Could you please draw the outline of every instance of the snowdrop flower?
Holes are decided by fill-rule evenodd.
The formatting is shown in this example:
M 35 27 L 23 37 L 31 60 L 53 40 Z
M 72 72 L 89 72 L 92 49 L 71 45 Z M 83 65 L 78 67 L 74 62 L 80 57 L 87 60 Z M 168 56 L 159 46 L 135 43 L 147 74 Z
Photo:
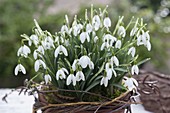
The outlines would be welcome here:
M 38 36 L 34 34 L 30 36 L 30 40 L 28 42 L 29 46 L 33 45 L 31 44 L 33 43 L 35 43 L 33 44 L 37 46 L 39 42 L 38 37 Z
M 135 55 L 136 51 L 135 47 L 131 47 L 128 52 L 128 56 L 129 55 L 131 54 L 133 58 Z
M 131 69 L 131 73 L 132 75 L 137 74 L 138 75 L 139 73 L 139 69 L 137 65 L 133 65 Z
M 79 59 L 79 66 L 80 64 L 82 68 L 86 68 L 88 64 L 90 69 L 94 69 L 94 64 L 93 63 L 88 56 L 85 55 L 83 56 Z
M 108 80 L 109 80 L 107 76 L 103 76 L 101 80 L 100 85 L 103 85 L 103 83 L 106 88 L 108 85 Z
M 114 74 L 115 78 L 117 76 L 116 72 L 113 67 L 113 66 L 109 61 L 107 64 L 106 62 L 105 68 L 107 75 L 106 75 L 110 81 L 111 77 L 112 79 L 112 74 Z
M 117 40 L 115 44 L 115 48 L 116 48 L 120 49 L 122 45 L 122 44 L 121 40 Z
M 82 71 L 78 71 L 76 74 L 76 81 L 80 81 L 81 80 L 85 81 L 85 77 L 83 72 Z
M 24 45 L 22 46 L 18 49 L 17 56 L 22 56 L 26 58 L 29 56 L 27 55 L 31 53 L 31 52 L 30 48 L 28 46 Z
M 44 53 L 44 48 L 42 46 L 38 46 L 38 49 L 34 50 L 33 56 L 35 60 L 36 60 L 38 56 L 41 57 L 42 57 L 43 54 L 44 56 L 45 51 Z
M 139 35 L 137 38 L 137 46 L 143 45 L 145 43 L 143 41 L 145 37 L 143 35 Z
M 101 51 L 105 49 L 103 48 L 109 48 L 110 47 L 109 42 L 105 41 L 106 42 L 102 42 L 104 43 L 102 44 L 100 49 Z
M 23 65 L 22 64 L 18 64 L 15 69 L 15 75 L 18 75 L 18 72 L 23 72 L 21 73 L 26 74 L 26 71 Z
M 54 53 L 54 56 L 57 57 L 58 57 L 58 54 L 60 54 L 64 53 L 65 56 L 68 56 L 68 53 L 66 49 L 63 45 L 59 45 L 56 49 Z
M 73 35 L 76 36 L 78 35 L 83 27 L 81 24 L 76 24 L 72 27 L 73 31 Z
M 48 74 L 47 73 L 44 77 L 45 82 L 47 85 L 49 81 L 52 81 L 51 76 Z
M 76 77 L 72 74 L 70 74 L 67 78 L 66 84 L 69 85 L 70 85 L 71 82 L 73 82 L 73 86 L 77 85 L 76 84 Z
M 124 27 L 123 26 L 119 26 L 117 34 L 120 36 L 125 37 L 126 33 L 126 31 Z
M 111 27 L 111 21 L 109 17 L 106 17 L 103 22 L 104 26 L 104 27 L 109 28 L 107 27 Z
M 110 34 L 105 34 L 107 35 L 104 35 L 103 41 L 107 41 L 106 40 L 108 41 L 111 40 L 116 41 L 118 39 Z
M 116 56 L 112 56 L 111 59 L 111 63 L 113 63 L 117 66 L 119 66 L 119 61 L 117 57 Z
M 92 24 L 96 32 L 99 28 L 101 23 L 100 18 L 98 15 L 95 15 L 92 20 Z
M 94 43 L 96 43 L 98 39 L 98 36 L 95 36 L 94 39 Z
M 134 36 L 138 29 L 139 28 L 135 27 L 131 30 L 130 35 L 131 37 Z
M 39 59 L 35 61 L 34 68 L 36 72 L 39 70 L 40 66 L 42 66 L 45 70 L 46 68 L 46 64 L 40 59 Z
M 86 32 L 90 33 L 91 31 L 92 33 L 93 28 L 91 24 L 89 22 L 86 26 Z
M 53 39 L 49 36 L 48 36 L 44 39 L 46 40 L 41 41 L 42 44 L 45 50 L 53 48 L 55 48 L 54 44 L 52 43 L 54 43 Z
M 125 77 L 124 76 L 123 83 L 126 88 L 128 88 L 129 91 L 132 91 L 133 89 L 137 89 L 138 83 L 136 80 L 137 79 Z
M 84 43 L 87 38 L 88 43 L 89 41 L 90 43 L 90 38 L 88 33 L 86 32 L 82 32 L 80 35 L 80 39 L 81 43 Z
M 65 25 L 64 24 L 61 28 L 61 32 L 64 36 L 66 32 L 67 33 L 69 34 L 69 30 L 67 26 Z
M 66 68 L 62 68 L 58 70 L 56 74 L 56 79 L 59 80 L 59 77 L 60 79 L 65 79 L 66 78 L 66 74 L 69 74 Z M 67 73 L 65 74 L 65 73 Z

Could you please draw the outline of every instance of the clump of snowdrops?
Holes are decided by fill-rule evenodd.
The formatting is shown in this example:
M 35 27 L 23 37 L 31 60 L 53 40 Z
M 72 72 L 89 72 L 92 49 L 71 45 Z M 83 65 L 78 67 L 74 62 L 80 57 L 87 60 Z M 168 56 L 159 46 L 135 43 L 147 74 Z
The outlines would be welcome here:
M 118 21 L 114 20 L 113 24 L 117 21 L 116 26 L 112 26 L 112 23 L 107 11 L 107 7 L 103 10 L 99 9 L 99 10 L 94 9 L 92 5 L 89 17 L 86 9 L 85 14 L 85 19 L 80 19 L 75 15 L 74 19 L 71 24 L 66 14 L 65 17 L 64 23 L 60 30 L 54 34 L 52 34 L 46 30 L 42 30 L 38 24 L 36 20 L 34 20 L 35 26 L 33 29 L 33 34 L 29 36 L 25 34 L 21 35 L 23 38 L 21 42 L 21 46 L 18 50 L 17 55 L 19 57 L 18 64 L 15 69 L 15 76 L 20 72 L 26 75 L 26 69 L 24 68 L 23 61 L 32 59 L 34 63 L 34 68 L 36 75 L 32 78 L 35 78 L 39 76 L 43 76 L 44 80 L 44 84 L 51 84 L 60 89 L 78 90 L 80 91 L 96 93 L 109 97 L 113 97 L 117 92 L 121 92 L 126 90 L 133 91 L 137 92 L 138 82 L 132 77 L 139 74 L 139 70 L 138 66 L 149 59 L 145 59 L 142 61 L 138 61 L 138 56 L 137 49 L 142 46 L 150 51 L 151 47 L 149 32 L 146 28 L 146 24 L 143 23 L 143 19 L 136 19 L 132 18 L 128 24 L 124 26 L 123 19 L 125 17 L 119 17 Z M 75 97 L 82 99 L 84 94 L 79 94 L 75 93 Z M 111 26 L 115 30 L 110 31 Z

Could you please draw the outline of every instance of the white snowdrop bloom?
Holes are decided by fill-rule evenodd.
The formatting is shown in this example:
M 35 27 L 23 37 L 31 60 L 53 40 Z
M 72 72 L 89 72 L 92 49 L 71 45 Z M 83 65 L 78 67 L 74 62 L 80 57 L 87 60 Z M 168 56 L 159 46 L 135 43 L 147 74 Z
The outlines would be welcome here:
M 123 85 L 130 91 L 132 91 L 134 88 L 136 90 L 138 85 L 138 81 L 137 83 L 136 79 L 127 77 L 124 77 L 123 81 Z
M 137 38 L 137 46 L 143 45 L 144 44 L 143 41 L 145 37 L 142 36 L 144 35 L 139 35 Z
M 87 38 L 88 43 L 89 41 L 90 43 L 90 38 L 88 33 L 86 32 L 82 32 L 80 35 L 80 39 L 81 43 L 84 43 Z
M 107 41 L 106 40 L 108 41 L 111 40 L 116 41 L 118 39 L 110 34 L 106 34 L 105 36 L 104 34 L 103 41 Z
M 100 49 L 101 51 L 105 49 L 103 48 L 109 48 L 110 46 L 109 42 L 105 41 L 107 42 L 103 42 L 103 44 L 102 44 Z
M 77 63 L 78 65 L 79 59 L 75 59 L 73 62 L 72 67 L 72 68 L 74 72 L 77 68 L 76 67 Z
M 54 53 L 54 56 L 57 57 L 58 57 L 58 54 L 60 54 L 64 53 L 65 56 L 69 56 L 68 55 L 67 49 L 62 45 L 59 45 L 56 49 Z
M 61 32 L 64 36 L 66 32 L 67 33 L 69 34 L 69 30 L 67 26 L 65 25 L 64 24 L 61 28 Z
M 139 28 L 135 27 L 131 30 L 130 35 L 130 36 L 134 36 L 138 29 Z
M 85 77 L 83 72 L 82 71 L 78 71 L 76 74 L 76 81 L 81 81 L 79 80 L 85 81 Z
M 91 33 L 93 29 L 92 25 L 89 23 L 86 25 L 86 32 Z
M 88 64 L 89 68 L 92 68 L 90 67 L 94 68 L 94 64 L 93 63 L 88 56 L 84 55 L 85 56 L 81 56 L 81 58 L 79 60 L 79 66 L 80 64 L 82 68 L 86 68 Z
M 48 74 L 47 73 L 44 77 L 45 83 L 48 84 L 51 80 L 52 82 L 51 76 Z
M 115 44 L 115 48 L 116 48 L 120 49 L 122 45 L 122 44 L 121 40 L 117 40 Z
M 106 88 L 108 85 L 108 81 L 109 81 L 108 77 L 104 76 L 103 76 L 100 82 L 100 85 L 103 85 L 103 83 Z
M 46 40 L 41 41 L 42 44 L 45 50 L 53 48 L 55 48 L 53 39 L 49 36 L 48 36 L 44 39 Z
M 33 44 L 37 46 L 39 42 L 38 37 L 38 36 L 34 34 L 32 35 L 31 35 L 29 40 L 28 43 L 30 47 L 32 44 L 33 43 L 35 43 Z
M 26 71 L 23 65 L 22 64 L 18 64 L 15 68 L 15 75 L 18 75 L 18 72 L 23 72 L 21 73 L 26 74 Z
M 35 61 L 34 66 L 35 71 L 37 72 L 41 66 L 45 69 L 46 69 L 46 65 L 43 60 L 39 59 Z
M 37 56 L 42 57 L 42 54 L 43 56 L 45 52 L 43 46 L 38 46 L 38 47 L 35 51 L 34 49 L 33 56 L 36 61 L 37 58 L 39 57 Z
M 29 56 L 27 55 L 31 53 L 31 52 L 30 48 L 28 46 L 24 45 L 20 47 L 17 52 L 17 56 L 22 56 L 26 58 Z
M 139 73 L 139 69 L 137 65 L 133 65 L 131 69 L 131 74 L 134 75 L 134 74 L 138 75 Z
M 128 55 L 132 54 L 130 55 L 133 57 L 134 57 L 136 52 L 136 48 L 135 47 L 131 47 L 128 51 Z
M 95 36 L 94 39 L 94 43 L 96 43 L 99 38 L 97 37 L 99 36 Z
M 70 74 L 67 78 L 66 84 L 69 85 L 70 85 L 72 81 L 74 87 L 76 84 L 76 77 L 72 74 Z
M 36 72 L 39 70 L 40 66 L 42 66 L 45 70 L 46 68 L 46 64 L 44 63 L 45 62 L 40 59 L 39 59 L 35 61 L 34 68 Z
M 111 21 L 109 17 L 108 17 L 104 18 L 104 19 L 103 23 L 104 27 L 109 28 L 107 27 L 111 27 Z
M 125 37 L 126 33 L 126 31 L 124 27 L 123 26 L 119 26 L 117 33 L 119 36 Z
M 109 62 L 107 62 L 105 66 L 105 68 L 107 75 L 106 75 L 110 81 L 111 77 L 112 79 L 112 74 L 114 74 L 115 78 L 117 76 L 116 72 L 113 67 L 113 65 Z
M 113 63 L 117 66 L 119 66 L 119 61 L 117 57 L 116 56 L 112 56 L 111 59 L 111 63 Z
M 92 20 L 92 24 L 96 32 L 99 28 L 101 23 L 100 18 L 98 15 L 95 15 Z
M 58 70 L 56 74 L 56 79 L 59 80 L 59 77 L 60 79 L 65 79 L 66 78 L 66 74 L 69 74 L 69 73 L 66 68 L 62 68 Z M 65 73 L 67 73 L 65 74 Z

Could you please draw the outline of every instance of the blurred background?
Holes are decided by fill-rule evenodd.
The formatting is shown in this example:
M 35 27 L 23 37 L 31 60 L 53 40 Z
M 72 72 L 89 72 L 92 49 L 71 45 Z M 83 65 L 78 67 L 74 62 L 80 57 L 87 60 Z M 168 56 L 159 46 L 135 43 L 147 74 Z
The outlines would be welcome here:
M 23 81 L 27 78 L 28 79 L 34 74 L 34 70 L 29 68 L 33 64 L 30 62 L 24 62 L 27 70 L 27 74 L 25 75 L 20 74 L 17 76 L 14 75 L 14 69 L 17 64 L 17 51 L 20 46 L 21 39 L 20 35 L 25 33 L 30 36 L 32 32 L 32 28 L 34 25 L 33 19 L 37 19 L 42 29 L 50 31 L 53 35 L 57 31 L 59 31 L 63 23 L 64 15 L 67 14 L 71 23 L 75 14 L 79 17 L 84 18 L 84 13 L 85 9 L 90 9 L 90 5 L 94 4 L 95 9 L 99 7 L 103 8 L 107 5 L 109 5 L 108 12 L 114 26 L 117 21 L 119 16 L 125 16 L 124 23 L 127 24 L 133 15 L 136 18 L 143 18 L 148 27 L 151 38 L 152 48 L 151 52 L 149 52 L 145 49 L 141 49 L 141 59 L 149 57 L 152 59 L 140 67 L 147 71 L 154 72 L 156 71 L 162 73 L 166 74 L 170 74 L 170 28 L 170 0 L 0 0 L 0 88 L 15 88 L 19 86 L 23 85 Z

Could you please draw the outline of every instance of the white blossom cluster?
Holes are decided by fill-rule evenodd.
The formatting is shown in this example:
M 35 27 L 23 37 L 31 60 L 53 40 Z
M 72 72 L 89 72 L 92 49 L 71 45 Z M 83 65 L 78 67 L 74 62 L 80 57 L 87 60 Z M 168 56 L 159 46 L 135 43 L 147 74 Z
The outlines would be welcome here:
M 130 21 L 129 26 L 124 26 L 123 21 L 123 17 L 120 17 L 114 29 L 114 31 L 110 31 L 110 28 L 113 28 L 111 20 L 105 8 L 102 12 L 100 8 L 97 13 L 92 10 L 91 13 L 91 17 L 88 17 L 87 10 L 85 13 L 85 20 L 79 20 L 77 16 L 75 16 L 74 20 L 70 25 L 67 15 L 65 17 L 65 22 L 60 31 L 55 33 L 54 35 L 47 31 L 43 31 L 35 20 L 35 24 L 34 33 L 30 36 L 22 35 L 23 38 L 21 46 L 18 50 L 17 55 L 19 57 L 18 64 L 15 69 L 15 76 L 20 72 L 26 75 L 26 70 L 21 62 L 23 57 L 25 59 L 29 58 L 33 59 L 34 63 L 34 69 L 36 73 L 42 73 L 46 84 L 53 82 L 57 82 L 59 88 L 63 84 L 75 86 L 77 85 L 80 86 L 82 82 L 90 85 L 94 83 L 97 85 L 103 85 L 107 87 L 115 81 L 119 77 L 122 76 L 123 84 L 130 91 L 137 88 L 138 84 L 137 81 L 131 75 L 139 75 L 139 70 L 137 61 L 138 55 L 136 51 L 138 48 L 138 46 L 145 46 L 150 52 L 151 46 L 149 33 L 146 29 L 142 19 L 138 19 Z M 130 76 L 126 77 L 124 76 L 128 71 Z M 123 73 L 123 76 L 120 74 Z

